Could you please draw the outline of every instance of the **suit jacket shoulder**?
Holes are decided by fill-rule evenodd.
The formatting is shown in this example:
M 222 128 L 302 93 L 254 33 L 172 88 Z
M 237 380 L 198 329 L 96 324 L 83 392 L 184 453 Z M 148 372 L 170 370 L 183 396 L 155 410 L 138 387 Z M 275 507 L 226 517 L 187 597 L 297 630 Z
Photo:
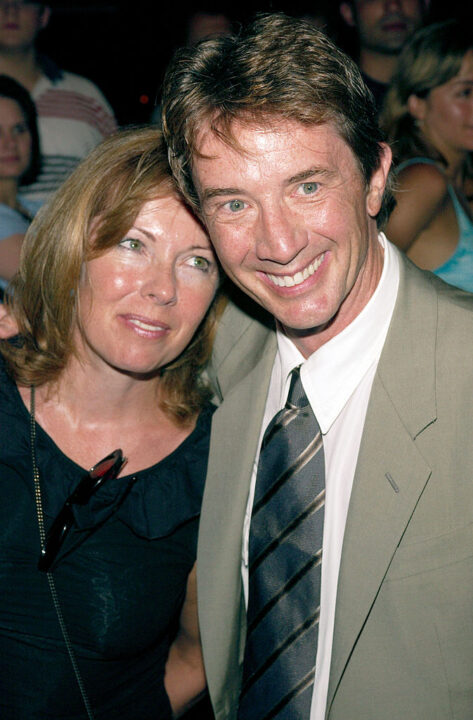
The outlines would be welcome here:
M 399 720 L 410 717 L 420 720 L 469 720 L 473 703 L 473 632 L 470 619 L 473 596 L 473 445 L 472 371 L 473 332 L 473 297 L 449 286 L 403 260 L 398 297 L 391 324 L 371 392 L 348 513 L 339 578 L 327 714 L 329 720 Z

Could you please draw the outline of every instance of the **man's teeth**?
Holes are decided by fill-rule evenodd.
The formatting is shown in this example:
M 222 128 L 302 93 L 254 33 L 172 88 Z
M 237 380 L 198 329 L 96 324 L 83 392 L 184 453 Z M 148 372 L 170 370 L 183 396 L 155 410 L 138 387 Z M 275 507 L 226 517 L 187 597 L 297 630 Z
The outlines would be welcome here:
M 324 253 L 306 268 L 292 276 L 288 275 L 284 276 L 274 275 L 267 273 L 267 275 L 273 283 L 281 287 L 292 287 L 300 284 L 306 280 L 309 277 L 314 274 L 323 261 L 325 253 Z
M 139 320 L 135 319 L 134 318 L 131 322 L 141 329 L 152 331 L 157 331 L 155 330 L 162 329 L 160 326 L 148 324 Z

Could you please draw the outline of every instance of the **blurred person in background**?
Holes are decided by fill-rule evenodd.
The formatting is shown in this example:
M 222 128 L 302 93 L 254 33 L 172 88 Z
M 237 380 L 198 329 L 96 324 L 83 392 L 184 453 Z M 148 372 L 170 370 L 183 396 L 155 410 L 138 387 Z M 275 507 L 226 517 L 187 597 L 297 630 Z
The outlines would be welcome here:
M 36 43 L 38 35 L 48 24 L 52 10 L 47 4 L 24 0 L 0 0 L 0 72 L 11 76 L 25 86 L 32 96 L 37 108 L 42 160 L 41 172 L 36 182 L 22 189 L 22 196 L 34 200 L 43 201 L 49 197 L 82 159 L 103 139 L 116 129 L 116 123 L 112 109 L 100 90 L 88 79 L 60 69 L 51 59 L 37 52 Z
M 192 46 L 204 39 L 229 34 L 232 30 L 233 19 L 224 12 L 220 4 L 215 2 L 205 2 L 195 5 L 188 13 L 183 23 L 184 31 L 182 42 L 183 46 Z M 161 125 L 161 106 L 158 98 L 150 114 L 150 123 Z
M 219 8 L 213 4 L 208 5 L 204 4 L 195 6 L 193 12 L 189 15 L 186 25 L 186 44 L 193 45 L 205 38 L 218 36 L 231 32 L 232 26 L 231 19 L 224 13 L 222 7 Z
M 471 202 L 473 133 L 473 38 L 470 28 L 454 20 L 436 23 L 417 32 L 404 48 L 388 94 L 381 120 L 392 146 L 397 166 L 397 203 L 387 225 L 387 236 L 396 244 L 420 267 L 431 270 L 444 280 L 461 288 L 473 291 L 473 219 Z
M 0 343 L 0 479 L 2 495 L 0 514 L 0 709 L 1 718 L 170 719 L 185 709 L 205 686 L 196 615 L 195 564 L 197 530 L 207 462 L 212 406 L 200 374 L 210 354 L 217 309 L 218 267 L 206 233 L 182 201 L 169 174 L 166 152 L 157 130 L 151 128 L 119 132 L 95 149 L 38 215 L 27 234 L 20 267 L 8 306 L 19 331 L 18 339 Z
M 24 235 L 32 219 L 38 208 L 38 204 L 26 199 L 19 200 L 18 191 L 21 184 L 33 181 L 38 173 L 40 165 L 38 133 L 35 106 L 27 90 L 12 78 L 0 74 L 0 288 L 2 295 L 6 285 L 18 268 L 21 247 Z
M 357 59 L 364 80 L 374 95 L 377 106 L 381 107 L 388 85 L 395 70 L 399 54 L 404 44 L 414 31 L 424 24 L 430 0 L 344 0 L 340 5 L 340 13 L 347 26 L 353 29 L 356 36 L 356 49 Z

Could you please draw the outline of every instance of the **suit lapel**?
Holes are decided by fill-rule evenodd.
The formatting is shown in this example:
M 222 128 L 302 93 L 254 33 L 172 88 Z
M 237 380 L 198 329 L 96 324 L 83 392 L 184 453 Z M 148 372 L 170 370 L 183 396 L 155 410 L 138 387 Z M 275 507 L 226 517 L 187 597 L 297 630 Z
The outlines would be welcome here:
M 209 465 L 200 525 L 198 562 L 199 608 L 202 641 L 210 688 L 214 697 L 227 697 L 225 691 L 232 692 L 232 682 L 238 686 L 239 677 L 237 668 L 228 674 L 228 659 L 237 663 L 241 636 L 241 609 L 234 600 L 241 596 L 241 563 L 242 531 L 253 464 L 259 437 L 273 361 L 276 349 L 275 335 L 264 330 L 264 339 L 260 338 L 259 349 L 255 352 L 254 337 L 241 339 L 235 349 L 236 355 L 241 357 L 241 363 L 235 363 L 231 356 L 221 367 L 218 374 L 220 388 L 228 387 L 228 368 L 240 375 L 242 363 L 248 362 L 247 339 L 251 340 L 253 367 L 230 391 L 224 393 L 225 402 L 215 413 L 213 418 Z M 214 550 L 218 541 L 218 553 Z
M 373 605 L 396 549 L 430 475 L 430 469 L 415 446 L 415 437 L 436 419 L 435 394 L 435 356 L 437 296 L 430 284 L 419 280 L 417 271 L 403 264 L 396 307 L 372 389 L 354 481 L 345 532 L 338 586 L 329 689 L 327 703 L 328 712 L 354 646 Z M 419 346 L 423 353 L 420 358 Z

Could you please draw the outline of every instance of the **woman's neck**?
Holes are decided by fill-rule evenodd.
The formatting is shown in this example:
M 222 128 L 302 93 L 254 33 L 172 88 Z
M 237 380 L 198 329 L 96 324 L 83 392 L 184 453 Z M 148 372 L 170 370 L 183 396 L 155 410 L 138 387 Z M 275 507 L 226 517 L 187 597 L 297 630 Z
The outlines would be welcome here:
M 44 388 L 42 394 L 46 402 L 52 401 L 59 404 L 68 410 L 77 423 L 109 423 L 127 421 L 145 422 L 147 417 L 156 417 L 159 404 L 159 377 L 137 378 L 121 372 L 102 363 L 101 367 L 81 363 L 76 357 L 72 357 L 54 385 Z
M 139 380 L 113 370 L 98 372 L 90 364 L 82 366 L 76 358 L 70 361 L 57 382 L 36 388 L 36 420 L 50 436 L 65 455 L 84 468 L 90 466 L 119 446 L 128 460 L 124 474 L 133 473 L 153 465 L 174 451 L 191 432 L 195 422 L 180 426 L 164 413 L 159 404 L 159 377 Z M 19 388 L 25 405 L 29 408 L 29 388 Z
M 0 203 L 8 206 L 16 210 L 18 206 L 17 196 L 18 190 L 18 180 L 9 178 L 0 181 Z
M 431 137 L 424 127 L 424 134 L 429 145 L 433 148 L 445 159 L 446 163 L 445 172 L 452 184 L 458 190 L 462 192 L 465 173 L 469 152 L 454 148 L 447 144 L 439 137 Z

